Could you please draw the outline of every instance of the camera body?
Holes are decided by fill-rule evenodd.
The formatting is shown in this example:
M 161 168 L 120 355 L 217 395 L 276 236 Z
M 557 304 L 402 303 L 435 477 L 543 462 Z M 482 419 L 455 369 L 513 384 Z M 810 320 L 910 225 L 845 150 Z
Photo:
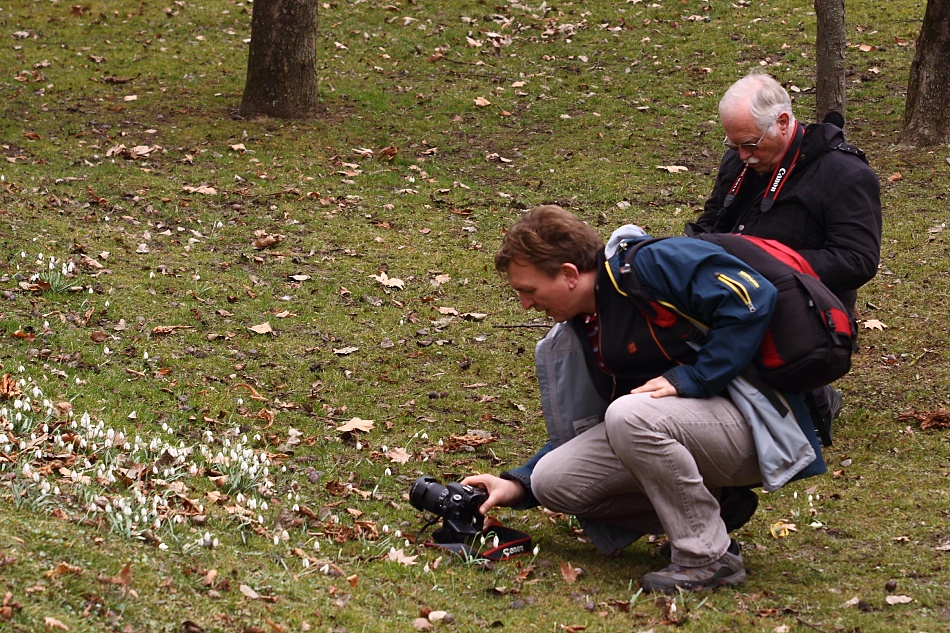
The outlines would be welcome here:
M 432 534 L 437 542 L 469 542 L 482 532 L 484 524 L 484 517 L 478 510 L 487 498 L 487 492 L 482 489 L 454 482 L 442 485 L 434 477 L 424 476 L 416 480 L 410 490 L 410 503 L 419 510 L 431 512 L 443 519 L 443 527 Z

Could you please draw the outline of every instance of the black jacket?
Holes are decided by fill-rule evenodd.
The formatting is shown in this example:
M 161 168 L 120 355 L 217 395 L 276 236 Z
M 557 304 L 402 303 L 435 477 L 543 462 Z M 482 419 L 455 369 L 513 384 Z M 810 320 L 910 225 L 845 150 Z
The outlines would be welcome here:
M 826 285 L 853 311 L 856 299 L 856 290 L 875 276 L 879 262 L 882 225 L 879 180 L 861 151 L 846 143 L 842 129 L 830 123 L 808 125 L 803 138 L 800 155 L 773 207 L 764 213 L 759 206 L 772 174 L 761 175 L 750 169 L 732 205 L 724 210 L 723 201 L 744 166 L 736 150 L 728 150 L 722 159 L 714 189 L 697 221 L 687 225 L 686 234 L 709 233 L 740 233 L 778 240 L 802 254 Z

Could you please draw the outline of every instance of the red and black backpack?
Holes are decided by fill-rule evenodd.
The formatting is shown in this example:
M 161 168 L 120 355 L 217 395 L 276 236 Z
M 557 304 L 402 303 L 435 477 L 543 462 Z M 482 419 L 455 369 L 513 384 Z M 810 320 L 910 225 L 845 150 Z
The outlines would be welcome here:
M 857 349 L 857 327 L 845 306 L 820 280 L 808 262 L 798 253 L 778 241 L 737 234 L 703 234 L 694 238 L 717 244 L 768 279 L 778 289 L 778 296 L 768 329 L 751 367 L 753 377 L 778 390 L 793 393 L 804 393 L 824 386 L 843 376 L 850 370 L 852 353 Z M 623 276 L 624 289 L 645 315 L 659 326 L 671 329 L 683 338 L 701 343 L 706 328 L 688 315 L 680 315 L 664 309 L 646 295 L 634 271 L 633 258 L 638 249 L 662 238 L 655 238 L 632 243 L 622 252 Z

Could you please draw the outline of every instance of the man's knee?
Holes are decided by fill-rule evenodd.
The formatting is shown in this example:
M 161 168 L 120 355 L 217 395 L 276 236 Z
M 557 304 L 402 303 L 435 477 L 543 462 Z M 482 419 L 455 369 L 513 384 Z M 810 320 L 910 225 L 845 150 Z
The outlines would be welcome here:
M 605 430 L 608 438 L 616 437 L 618 433 L 637 436 L 654 434 L 657 429 L 657 424 L 663 416 L 661 412 L 657 410 L 657 399 L 653 399 L 647 394 L 629 394 L 614 400 L 608 408 L 605 414 Z

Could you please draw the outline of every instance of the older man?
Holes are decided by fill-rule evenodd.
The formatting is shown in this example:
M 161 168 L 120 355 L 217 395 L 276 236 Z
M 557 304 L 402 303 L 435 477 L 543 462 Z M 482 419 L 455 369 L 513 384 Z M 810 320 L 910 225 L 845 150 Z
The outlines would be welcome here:
M 793 117 L 790 96 L 773 77 L 754 72 L 733 83 L 718 104 L 727 150 L 722 158 L 714 188 L 697 222 L 687 225 L 687 233 L 739 233 L 777 240 L 801 253 L 828 287 L 853 311 L 857 289 L 875 276 L 879 262 L 882 226 L 879 180 L 861 151 L 844 141 L 842 116 L 832 112 L 823 123 L 805 126 Z
M 879 262 L 882 227 L 879 178 L 870 167 L 864 153 L 844 140 L 843 117 L 832 111 L 822 123 L 805 126 L 794 118 L 789 93 L 773 78 L 756 70 L 735 82 L 720 100 L 719 111 L 727 149 L 721 161 L 715 186 L 698 221 L 686 225 L 686 233 L 739 233 L 777 240 L 801 253 L 823 281 L 853 313 L 858 289 L 875 276 Z M 831 424 L 841 408 L 842 397 L 830 385 L 806 396 L 825 444 L 831 444 Z M 751 491 L 740 491 L 751 502 Z

